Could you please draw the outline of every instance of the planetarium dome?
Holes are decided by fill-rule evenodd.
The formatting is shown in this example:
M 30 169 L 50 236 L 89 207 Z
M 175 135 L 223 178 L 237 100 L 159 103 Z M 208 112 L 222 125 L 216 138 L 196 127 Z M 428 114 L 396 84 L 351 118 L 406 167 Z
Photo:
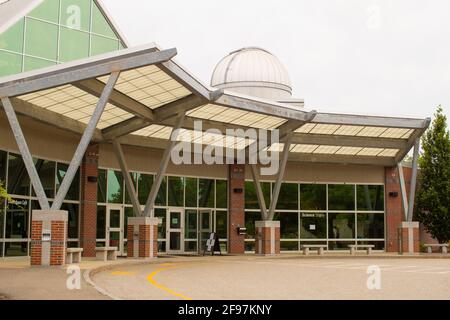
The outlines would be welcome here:
M 279 59 L 266 50 L 255 47 L 247 47 L 232 52 L 218 63 L 212 75 L 211 86 L 216 88 L 225 89 L 243 94 L 273 100 L 273 101 L 288 99 L 292 98 L 292 87 L 289 75 L 286 69 Z

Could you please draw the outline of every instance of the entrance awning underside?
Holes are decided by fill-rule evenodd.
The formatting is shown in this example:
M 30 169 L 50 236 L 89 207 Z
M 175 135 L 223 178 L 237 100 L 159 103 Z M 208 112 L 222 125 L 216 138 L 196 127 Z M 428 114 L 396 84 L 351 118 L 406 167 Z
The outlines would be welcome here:
M 430 124 L 430 119 L 417 119 L 325 113 L 310 111 L 284 104 L 216 89 L 205 86 L 172 59 L 176 54 L 176 49 L 162 50 L 153 44 L 142 47 L 129 49 L 0 79 L 0 98 L 10 97 L 16 113 L 82 135 L 91 118 L 111 74 L 120 72 L 92 139 L 98 142 L 118 141 L 123 144 L 163 149 L 167 147 L 172 131 L 180 114 L 185 114 L 182 138 L 194 144 L 215 145 L 236 149 L 245 149 L 254 141 L 244 138 L 233 141 L 226 139 L 226 129 L 263 129 L 269 131 L 280 128 L 280 143 L 270 145 L 270 151 L 281 151 L 286 135 L 291 135 L 289 161 L 360 164 L 394 166 L 403 159 Z M 202 134 L 193 134 L 195 120 L 202 120 Z M 221 130 L 222 134 L 204 132 L 209 129 Z

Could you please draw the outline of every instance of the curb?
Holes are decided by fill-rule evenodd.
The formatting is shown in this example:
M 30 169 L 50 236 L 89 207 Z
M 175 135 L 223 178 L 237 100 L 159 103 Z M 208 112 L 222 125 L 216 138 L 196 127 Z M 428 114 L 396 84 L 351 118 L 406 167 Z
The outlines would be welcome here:
M 83 274 L 83 277 L 86 283 L 87 283 L 91 286 L 97 291 L 101 294 L 113 300 L 124 300 L 124 299 L 114 295 L 97 285 L 92 279 L 95 274 L 109 270 L 119 266 L 129 266 L 140 265 L 148 263 L 157 263 L 157 257 L 152 259 L 148 259 L 140 261 L 126 261 L 121 263 L 117 263 L 109 264 L 85 270 Z

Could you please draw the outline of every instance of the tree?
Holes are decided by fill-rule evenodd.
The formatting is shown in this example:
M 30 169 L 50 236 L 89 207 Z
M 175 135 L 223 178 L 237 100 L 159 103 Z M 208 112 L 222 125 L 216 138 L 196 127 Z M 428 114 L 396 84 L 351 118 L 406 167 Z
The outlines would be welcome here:
M 422 138 L 422 152 L 419 160 L 420 168 L 419 187 L 417 195 L 416 218 L 423 223 L 427 231 L 436 239 L 441 243 L 447 243 L 450 239 L 450 215 L 449 211 L 450 197 L 450 141 L 449 132 L 447 128 L 447 119 L 443 112 L 443 108 L 439 106 L 435 114 L 435 118 L 431 127 Z
M 3 186 L 3 182 L 1 180 L 0 183 L 0 200 L 6 199 L 9 203 L 13 202 L 12 198 L 9 196 L 7 192 Z

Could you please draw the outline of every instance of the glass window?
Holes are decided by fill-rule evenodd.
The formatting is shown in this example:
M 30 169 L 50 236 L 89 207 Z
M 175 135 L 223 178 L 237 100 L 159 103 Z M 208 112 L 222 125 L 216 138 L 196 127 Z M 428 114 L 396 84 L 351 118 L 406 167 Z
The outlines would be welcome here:
M 367 211 L 384 211 L 384 186 L 380 185 L 357 185 L 357 206 L 358 210 Z
M 106 207 L 104 206 L 97 206 L 97 239 L 105 239 L 106 237 Z
M 0 199 L 0 238 L 1 240 L 4 236 L 4 226 L 5 208 L 5 201 L 4 199 Z M 1 242 L 0 245 L 1 246 L 2 246 Z M 0 256 L 1 258 L 1 254 Z
M 89 34 L 82 31 L 62 27 L 60 33 L 60 43 L 59 60 L 62 62 L 77 60 L 89 56 Z
M 122 173 L 118 171 L 108 170 L 108 176 L 107 180 L 108 188 L 108 203 L 123 203 L 123 197 L 124 193 L 123 186 L 123 178 Z
M 261 213 L 259 212 L 245 212 L 245 226 L 247 229 L 247 233 L 246 238 L 249 239 L 254 239 L 255 237 L 255 222 L 261 220 Z
M 95 3 L 93 7 L 92 18 L 92 32 L 97 34 L 104 35 L 109 37 L 116 38 L 116 35 L 109 24 L 96 4 Z
M 61 0 L 61 17 L 60 21 L 61 25 L 80 30 L 89 31 L 90 27 L 91 5 L 91 0 Z
M 25 58 L 24 56 L 24 71 L 29 71 L 43 68 L 54 65 L 57 63 L 47 60 L 31 57 L 26 56 Z
M 80 198 L 80 170 L 78 170 L 73 180 L 71 185 L 65 198 L 67 200 L 79 200 Z M 57 192 L 67 172 L 69 166 L 67 164 L 59 163 L 57 164 L 56 177 L 56 186 Z
M 185 239 L 197 239 L 197 210 L 186 210 L 185 215 Z
M 195 178 L 186 178 L 185 199 L 185 203 L 186 207 L 192 207 L 196 208 L 197 206 L 197 196 L 198 192 L 197 183 L 198 180 Z
M 277 203 L 277 209 L 290 210 L 298 210 L 298 184 L 290 183 L 283 183 L 280 189 L 280 192 Z
M 5 178 L 6 180 L 6 175 L 7 157 L 7 152 L 3 151 L 0 150 L 0 182 L 3 183 L 3 186 L 6 187 Z
M 351 239 L 355 237 L 355 214 L 351 213 L 329 213 L 328 216 L 329 230 L 328 228 L 329 234 L 329 239 Z
M 59 15 L 60 1 L 58 0 L 45 0 L 39 5 L 29 13 L 29 16 L 48 21 L 56 23 L 60 22 L 59 21 Z
M 98 189 L 97 194 L 98 202 L 101 203 L 106 203 L 106 199 L 107 181 L 107 171 L 102 169 L 99 169 L 98 172 Z
M 185 241 L 184 244 L 185 244 L 184 249 L 185 252 L 189 252 L 194 253 L 192 252 L 197 252 L 197 242 L 195 241 Z
M 274 219 L 274 220 L 279 221 L 280 221 L 280 235 L 281 239 L 298 239 L 298 214 L 296 211 L 295 213 L 289 212 L 284 212 L 282 213 L 276 213 Z
M 326 223 L 326 213 L 301 213 L 301 220 L 300 235 L 301 239 L 327 239 L 326 230 L 327 230 Z
M 55 178 L 55 172 L 56 164 L 55 162 L 39 159 L 34 159 L 35 166 L 37 171 L 43 187 L 46 195 L 50 198 L 54 198 Z M 32 187 L 33 195 L 35 195 L 34 187 L 33 189 Z
M 182 207 L 184 207 L 184 193 L 185 179 L 181 177 L 169 177 L 168 180 L 168 200 L 169 206 Z
M 68 203 L 63 203 L 61 210 L 64 210 L 68 212 L 68 238 L 70 239 L 74 239 L 78 238 L 79 214 L 79 206 L 78 204 Z
M 139 174 L 138 181 L 138 196 L 140 204 L 144 205 L 147 201 L 148 197 L 150 193 L 154 178 L 153 175 L 143 174 Z
M 24 24 L 24 19 L 22 18 L 16 23 L 7 30 L 0 35 L 0 49 L 5 49 L 11 51 L 17 52 L 18 53 L 22 53 L 23 51 Z
M 100 36 L 94 35 L 92 35 L 91 46 L 91 55 L 97 55 L 114 51 L 118 50 L 118 44 L 119 44 L 118 40 L 111 39 Z
M 25 52 L 26 54 L 34 56 L 57 61 L 57 46 L 58 30 L 58 26 L 48 23 L 31 19 L 27 19 L 26 28 L 26 39 Z
M 5 242 L 5 251 L 4 253 L 5 257 L 12 257 L 27 256 L 28 254 L 28 242 L 24 241 L 22 242 Z
M 329 200 L 328 209 L 331 210 L 355 210 L 355 185 L 328 185 L 328 202 Z
M 326 210 L 326 185 L 316 184 L 300 184 L 300 204 L 301 210 Z
M 199 179 L 199 207 L 204 208 L 214 208 L 215 182 L 214 180 L 206 179 Z
M 3 51 L 0 50 L 0 76 L 5 76 L 20 73 L 22 70 L 22 55 L 7 52 Z
M 216 180 L 216 207 L 219 208 L 227 208 L 228 206 L 228 182 L 225 180 Z
M 30 182 L 28 174 L 21 156 L 10 153 L 8 163 L 8 193 L 14 195 L 24 195 L 28 196 L 30 191 Z
M 245 208 L 248 209 L 260 209 L 259 206 L 255 185 L 253 181 L 246 181 L 245 184 Z M 270 205 L 271 191 L 271 186 L 270 182 L 263 182 L 262 181 L 261 186 L 265 200 L 266 205 L 267 209 Z
M 357 213 L 357 229 L 358 239 L 384 239 L 384 213 Z
M 357 243 L 354 241 L 329 241 L 328 244 L 329 250 L 349 250 L 349 245 L 354 245 Z
M 28 237 L 29 206 L 30 203 L 29 200 L 16 200 L 15 203 L 9 203 L 6 210 L 6 227 L 5 238 L 10 239 L 27 239 Z
M 227 239 L 228 237 L 228 227 L 227 212 L 225 211 L 217 211 L 216 214 L 216 232 L 218 235 L 220 239 Z
M 137 182 L 139 174 L 134 172 L 130 172 L 132 173 L 129 173 L 132 180 L 133 185 L 136 191 L 137 189 Z M 124 189 L 125 187 L 125 203 L 128 204 L 132 204 L 130 195 L 129 194 L 125 184 Z M 125 183 L 125 181 L 123 182 Z M 143 204 L 145 204 L 144 202 Z
M 166 239 L 166 209 L 162 209 L 159 208 L 155 209 L 155 217 L 160 219 L 162 223 L 158 225 L 158 239 Z
M 166 206 L 167 200 L 167 177 L 163 177 L 165 178 L 163 179 L 159 190 L 156 198 L 155 205 L 160 206 Z
M 283 251 L 298 251 L 299 245 L 298 241 L 281 241 L 280 244 L 280 250 Z

